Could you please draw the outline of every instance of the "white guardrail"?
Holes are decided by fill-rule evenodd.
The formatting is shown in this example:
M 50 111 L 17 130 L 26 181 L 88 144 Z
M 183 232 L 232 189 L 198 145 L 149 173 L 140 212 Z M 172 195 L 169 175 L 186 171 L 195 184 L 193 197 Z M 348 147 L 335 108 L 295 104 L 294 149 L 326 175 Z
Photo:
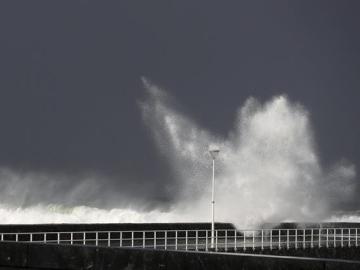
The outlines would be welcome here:
M 28 242 L 79 245 L 89 245 L 115 247 L 126 247 L 169 250 L 181 250 L 204 251 L 214 250 L 219 251 L 231 252 L 262 249 L 279 249 L 318 248 L 322 247 L 326 248 L 343 247 L 357 247 L 358 243 L 360 228 L 308 228 L 304 229 L 272 229 L 250 230 L 215 230 L 214 248 L 210 249 L 211 237 L 211 230 L 168 230 L 126 231 L 98 231 L 66 232 L 32 232 L 10 233 L 0 233 L 0 241 Z

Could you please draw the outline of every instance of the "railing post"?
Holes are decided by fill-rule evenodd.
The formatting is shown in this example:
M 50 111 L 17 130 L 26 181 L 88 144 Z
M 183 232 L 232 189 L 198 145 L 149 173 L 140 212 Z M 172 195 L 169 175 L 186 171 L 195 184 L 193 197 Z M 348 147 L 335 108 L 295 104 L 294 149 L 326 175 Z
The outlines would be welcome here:
M 60 244 L 60 233 L 58 231 L 57 236 L 57 243 Z
M 344 243 L 343 239 L 344 241 L 343 237 L 344 239 L 343 228 L 341 228 L 341 247 L 345 246 L 344 245 L 343 241 Z
M 164 234 L 164 249 L 167 250 L 167 231 L 165 231 Z
M 318 241 L 319 239 L 318 246 L 320 249 L 321 247 L 321 228 L 319 228 L 319 229 L 318 239 L 319 237 Z
M 303 230 L 303 249 L 307 248 L 306 247 L 306 236 L 305 232 L 306 232 L 304 228 Z
M 96 232 L 95 237 L 95 245 L 98 246 L 98 232 Z
M 157 232 L 155 230 L 153 234 L 154 240 L 154 249 L 156 249 L 157 245 L 157 238 L 156 240 L 157 236 Z M 132 245 L 133 247 L 133 243 L 132 241 Z M 133 237 L 132 238 L 133 240 Z
M 188 248 L 188 232 L 186 229 L 185 234 L 185 249 L 187 252 Z
M 278 233 L 279 233 L 278 240 L 278 248 L 280 251 L 281 247 L 281 231 L 279 228 Z
M 215 251 L 218 251 L 218 230 L 216 230 L 215 233 Z
M 4 241 L 4 235 L 5 234 L 1 233 L 1 241 Z
M 178 232 L 176 229 L 175 234 L 175 250 L 178 250 Z
M 132 230 L 131 235 L 131 247 L 134 247 L 134 233 Z M 156 231 L 154 234 L 156 235 Z M 155 240 L 155 237 L 154 238 Z
M 262 228 L 261 233 L 261 250 L 264 250 L 264 231 Z
M 287 229 L 287 248 L 289 251 L 289 229 Z
M 355 236 L 355 246 L 358 247 L 358 230 L 356 227 Z
M 73 245 L 73 232 L 70 232 L 70 244 Z
M 145 240 L 145 236 L 146 232 L 144 230 L 142 233 L 143 237 L 142 241 L 143 239 L 142 243 L 144 249 L 146 246 Z
M 120 235 L 120 243 L 119 244 L 121 248 L 123 245 L 123 241 L 122 237 L 123 239 L 122 235 L 123 237 L 123 233 L 121 230 Z
M 335 228 L 333 229 L 334 235 L 333 234 L 334 241 L 334 247 L 336 247 L 336 229 Z
M 195 233 L 195 250 L 198 251 L 198 230 L 196 230 Z
M 131 232 L 131 247 L 134 247 L 134 232 Z M 156 233 L 156 232 L 155 231 L 155 233 Z M 155 237 L 154 238 L 155 240 Z
M 109 231 L 107 235 L 108 235 L 108 247 L 112 246 L 111 245 L 111 240 L 110 236 L 111 238 L 111 234 Z
M 237 231 L 235 228 L 234 233 L 234 250 L 236 253 L 237 249 Z
M 30 242 L 34 241 L 33 240 L 33 235 L 34 234 L 30 233 Z
M 243 241 L 244 239 L 243 244 L 243 249 L 245 252 L 246 248 L 246 233 L 244 230 L 243 237 Z
M 205 251 L 208 251 L 208 230 L 205 230 Z
M 15 236 L 15 241 L 18 242 L 18 233 L 16 233 Z
M 298 247 L 297 245 L 298 237 L 298 233 L 297 235 L 298 230 L 296 228 L 295 230 L 295 249 L 299 248 Z
M 351 247 L 351 229 L 349 227 L 348 231 L 349 233 L 348 246 L 349 247 Z
M 272 250 L 272 229 L 270 229 L 270 250 Z
M 227 230 L 225 230 L 225 251 L 229 250 L 228 249 L 227 244 L 228 241 L 227 240 Z
M 86 243 L 86 232 L 83 232 L 83 245 L 87 244 Z
M 328 229 L 326 229 L 326 247 L 329 248 L 329 238 Z
M 312 249 L 314 247 L 313 242 L 313 229 L 311 229 L 311 245 L 310 243 L 311 247 Z
M 255 231 L 252 231 L 252 237 L 253 235 L 252 239 L 253 237 L 252 242 L 252 247 L 254 251 L 255 249 Z

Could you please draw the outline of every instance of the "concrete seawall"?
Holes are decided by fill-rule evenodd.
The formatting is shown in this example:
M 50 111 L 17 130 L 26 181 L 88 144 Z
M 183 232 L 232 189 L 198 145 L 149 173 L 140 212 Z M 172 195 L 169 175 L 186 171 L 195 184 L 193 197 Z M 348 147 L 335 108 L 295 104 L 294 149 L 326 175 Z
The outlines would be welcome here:
M 360 247 L 342 247 L 344 248 L 338 247 L 334 248 L 332 247 L 328 248 L 324 247 L 319 248 L 308 248 L 304 249 L 300 248 L 296 249 L 292 248 L 293 249 L 286 249 L 284 248 L 280 250 L 276 249 L 272 250 L 266 249 L 262 251 L 258 250 L 253 251 L 251 250 L 245 252 L 245 253 L 252 254 L 256 253 L 257 254 L 270 255 L 289 256 L 304 257 L 327 258 L 337 259 L 354 260 L 360 260 Z
M 278 270 L 287 269 L 301 270 L 305 269 L 309 270 L 320 270 L 328 269 L 345 270 L 360 269 L 360 261 L 324 259 L 317 259 L 294 257 L 287 257 L 267 255 L 241 254 L 233 255 L 229 254 L 184 252 L 117 248 L 94 247 L 90 246 L 78 246 L 26 243 L 2 242 L 0 245 L 0 269 L 18 269 L 22 268 L 35 269 L 110 269 L 123 270 L 138 269 L 144 269 L 148 270 L 157 269 L 166 269 L 211 270 L 216 269 L 220 270 L 241 269 L 251 270 L 255 269 Z
M 148 230 L 211 230 L 211 223 L 106 223 L 102 223 L 100 224 L 14 224 L 8 225 L 0 224 L 0 232 L 8 233 L 33 232 L 60 232 L 83 231 L 108 231 L 141 230 L 139 231 Z M 215 223 L 215 229 L 235 229 L 234 225 L 230 223 Z

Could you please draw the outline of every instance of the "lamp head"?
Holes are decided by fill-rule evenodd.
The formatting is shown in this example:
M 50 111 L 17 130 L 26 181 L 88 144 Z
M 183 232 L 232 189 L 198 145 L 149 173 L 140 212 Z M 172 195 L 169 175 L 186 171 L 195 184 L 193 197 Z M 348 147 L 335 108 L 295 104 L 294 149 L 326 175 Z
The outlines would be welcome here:
M 209 152 L 213 160 L 214 159 L 218 156 L 218 155 L 220 151 L 219 147 L 215 145 L 210 145 L 209 148 Z

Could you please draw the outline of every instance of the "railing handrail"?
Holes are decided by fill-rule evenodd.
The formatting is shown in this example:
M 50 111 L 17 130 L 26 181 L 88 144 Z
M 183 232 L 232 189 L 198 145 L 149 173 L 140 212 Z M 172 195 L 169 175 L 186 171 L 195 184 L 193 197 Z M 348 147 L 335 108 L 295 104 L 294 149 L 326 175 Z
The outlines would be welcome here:
M 129 233 L 133 232 L 138 233 L 146 232 L 144 233 L 165 232 L 204 232 L 211 231 L 211 229 L 169 229 L 171 230 L 165 229 L 167 230 L 100 230 L 96 231 L 94 230 L 88 231 L 89 230 L 78 231 L 33 231 L 11 232 L 0 232 L 0 234 L 42 234 L 47 233 L 45 234 L 68 233 L 121 233 L 119 232 L 125 233 Z M 275 228 L 253 229 L 215 229 L 215 231 L 235 231 L 240 233 L 243 232 L 251 232 L 272 231 L 292 231 L 315 230 L 342 230 L 340 229 L 347 230 L 353 230 L 360 229 L 360 227 L 331 227 L 319 228 L 312 227 L 308 228 Z

